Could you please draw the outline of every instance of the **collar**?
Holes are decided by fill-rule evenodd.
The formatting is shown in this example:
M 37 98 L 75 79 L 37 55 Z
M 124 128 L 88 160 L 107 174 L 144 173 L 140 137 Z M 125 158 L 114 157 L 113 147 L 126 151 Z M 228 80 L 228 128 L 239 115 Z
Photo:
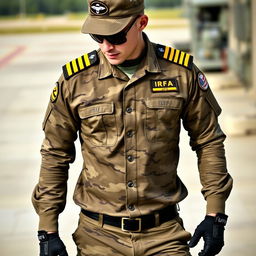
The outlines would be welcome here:
M 122 67 L 126 68 L 127 67 L 138 66 L 144 59 L 146 55 L 147 51 L 147 44 L 145 44 L 145 46 L 143 50 L 142 51 L 142 52 L 138 58 L 130 60 L 127 60 L 122 63 L 118 65 L 118 67 Z
M 119 69 L 115 66 L 110 64 L 109 62 L 104 55 L 100 49 L 98 51 L 99 60 L 100 60 L 99 64 L 98 75 L 98 79 L 103 79 L 107 78 L 111 76 L 118 78 L 122 80 L 128 80 L 127 76 Z
M 146 44 L 147 50 L 146 56 L 139 67 L 139 70 L 143 70 L 152 73 L 158 73 L 162 71 L 161 69 L 157 58 L 154 44 L 148 39 L 147 35 L 143 32 L 143 37 Z
M 145 41 L 147 49 L 146 55 L 138 69 L 136 73 L 136 77 L 141 77 L 145 75 L 146 71 L 152 73 L 160 73 L 161 69 L 155 52 L 155 48 L 153 44 L 154 43 L 151 43 L 146 34 L 143 31 L 143 37 Z M 100 60 L 99 65 L 98 79 L 103 79 L 108 77 L 112 75 L 114 77 L 124 80 L 128 80 L 127 76 L 120 70 L 115 66 L 110 64 L 100 49 L 98 51 L 98 55 Z

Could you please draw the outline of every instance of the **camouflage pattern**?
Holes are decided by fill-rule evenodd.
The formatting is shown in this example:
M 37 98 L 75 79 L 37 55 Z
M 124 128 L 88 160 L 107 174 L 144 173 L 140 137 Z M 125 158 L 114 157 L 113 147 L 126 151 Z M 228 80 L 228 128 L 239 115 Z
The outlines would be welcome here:
M 199 85 L 198 73 L 202 74 L 195 65 L 188 68 L 160 57 L 156 54 L 164 50 L 147 40 L 147 55 L 132 78 L 130 79 L 120 70 L 108 62 L 100 50 L 98 52 L 98 62 L 68 79 L 61 76 L 48 107 L 43 124 L 45 135 L 41 150 L 42 162 L 39 182 L 34 191 L 32 200 L 35 208 L 40 217 L 39 229 L 54 231 L 58 229 L 58 215 L 64 209 L 65 205 L 69 164 L 75 160 L 75 149 L 74 142 L 79 134 L 83 158 L 83 167 L 74 192 L 74 201 L 81 207 L 87 210 L 115 216 L 126 216 L 135 217 L 151 213 L 169 205 L 177 204 L 187 196 L 187 189 L 177 175 L 177 168 L 179 157 L 179 138 L 181 122 L 188 132 L 192 149 L 196 151 L 203 195 L 207 201 L 207 212 L 224 212 L 226 200 L 232 187 L 232 179 L 227 171 L 223 143 L 225 136 L 220 127 L 217 118 L 221 110 L 210 89 L 206 85 L 203 90 Z
M 191 238 L 191 234 L 184 230 L 182 219 L 177 216 L 177 217 L 156 227 L 144 231 L 140 233 L 131 233 L 123 231 L 119 228 L 107 225 L 100 226 L 98 222 L 81 214 L 78 227 L 73 235 L 73 239 L 77 245 L 78 255 L 76 256 L 103 256 L 101 255 L 110 256 L 130 256 L 128 255 L 145 256 L 159 255 L 168 256 L 191 256 L 187 243 L 187 241 Z

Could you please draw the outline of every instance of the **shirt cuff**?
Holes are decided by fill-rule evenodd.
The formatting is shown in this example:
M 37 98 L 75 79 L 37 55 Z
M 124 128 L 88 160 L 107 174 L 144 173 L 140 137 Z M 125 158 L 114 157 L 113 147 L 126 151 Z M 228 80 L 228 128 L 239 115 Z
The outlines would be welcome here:
M 225 200 L 221 198 L 217 197 L 208 197 L 207 200 L 207 207 L 206 212 L 207 214 L 212 213 L 225 213 Z
M 58 230 L 58 215 L 40 215 L 39 218 L 39 230 L 44 230 L 48 232 L 57 232 Z

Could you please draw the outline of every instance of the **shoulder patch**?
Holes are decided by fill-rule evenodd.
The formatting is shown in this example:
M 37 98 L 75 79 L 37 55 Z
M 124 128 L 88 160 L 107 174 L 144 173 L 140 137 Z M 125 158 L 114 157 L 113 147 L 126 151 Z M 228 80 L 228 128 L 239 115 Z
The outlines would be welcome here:
M 202 72 L 200 72 L 197 74 L 198 84 L 203 91 L 205 91 L 209 88 L 209 84 L 205 76 Z
M 93 65 L 97 63 L 98 59 L 97 51 L 95 49 L 94 51 L 79 57 L 69 62 L 61 68 L 63 68 L 63 70 L 64 76 L 66 80 L 70 79 L 74 75 L 79 73 Z
M 157 44 L 156 48 L 156 52 L 158 57 L 162 58 L 179 65 L 189 69 L 192 69 L 193 61 L 193 56 L 187 53 L 177 49 L 170 47 Z
M 59 83 L 57 82 L 54 88 L 50 97 L 51 102 L 53 103 L 57 100 L 59 93 Z

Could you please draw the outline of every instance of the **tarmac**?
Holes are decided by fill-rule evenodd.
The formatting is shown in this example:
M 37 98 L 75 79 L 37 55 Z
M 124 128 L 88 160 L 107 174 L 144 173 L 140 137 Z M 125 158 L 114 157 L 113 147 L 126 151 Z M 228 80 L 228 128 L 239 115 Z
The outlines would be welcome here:
M 61 67 L 70 60 L 98 47 L 88 36 L 77 33 L 59 33 L 61 34 L 8 35 L 0 37 L 0 169 L 0 256 L 28 256 L 39 255 L 37 238 L 38 218 L 31 204 L 31 194 L 38 179 L 40 164 L 40 148 L 43 137 L 41 126 L 49 97 L 54 85 L 61 73 Z M 254 256 L 256 247 L 255 242 L 256 213 L 255 184 L 256 135 L 227 136 L 225 144 L 229 173 L 234 177 L 234 187 L 230 197 L 227 202 L 226 212 L 229 216 L 225 234 L 225 246 L 219 256 Z M 180 205 L 180 214 L 184 221 L 186 229 L 192 233 L 204 217 L 205 213 L 205 202 L 200 192 L 201 186 L 199 180 L 196 155 L 189 147 L 189 139 L 186 132 L 182 130 L 180 143 L 181 153 L 179 168 L 179 175 L 189 190 L 189 195 Z M 227 88 L 223 89 L 220 85 L 219 76 L 224 83 L 228 79 L 230 72 L 225 74 L 209 74 L 209 80 L 212 88 L 223 110 L 219 120 L 224 131 L 228 125 L 227 121 L 229 116 L 255 114 L 255 102 L 242 87 Z M 76 249 L 71 237 L 77 225 L 79 209 L 72 200 L 72 193 L 82 165 L 81 155 L 79 153 L 79 145 L 77 142 L 77 159 L 70 169 L 69 190 L 66 208 L 60 217 L 60 234 L 71 256 L 76 256 Z M 172 29 L 167 31 L 163 29 L 152 29 L 147 32 L 150 39 L 155 42 L 171 45 L 177 41 L 189 39 L 188 29 Z M 193 256 L 197 255 L 202 246 L 202 241 L 196 248 L 191 251 Z

